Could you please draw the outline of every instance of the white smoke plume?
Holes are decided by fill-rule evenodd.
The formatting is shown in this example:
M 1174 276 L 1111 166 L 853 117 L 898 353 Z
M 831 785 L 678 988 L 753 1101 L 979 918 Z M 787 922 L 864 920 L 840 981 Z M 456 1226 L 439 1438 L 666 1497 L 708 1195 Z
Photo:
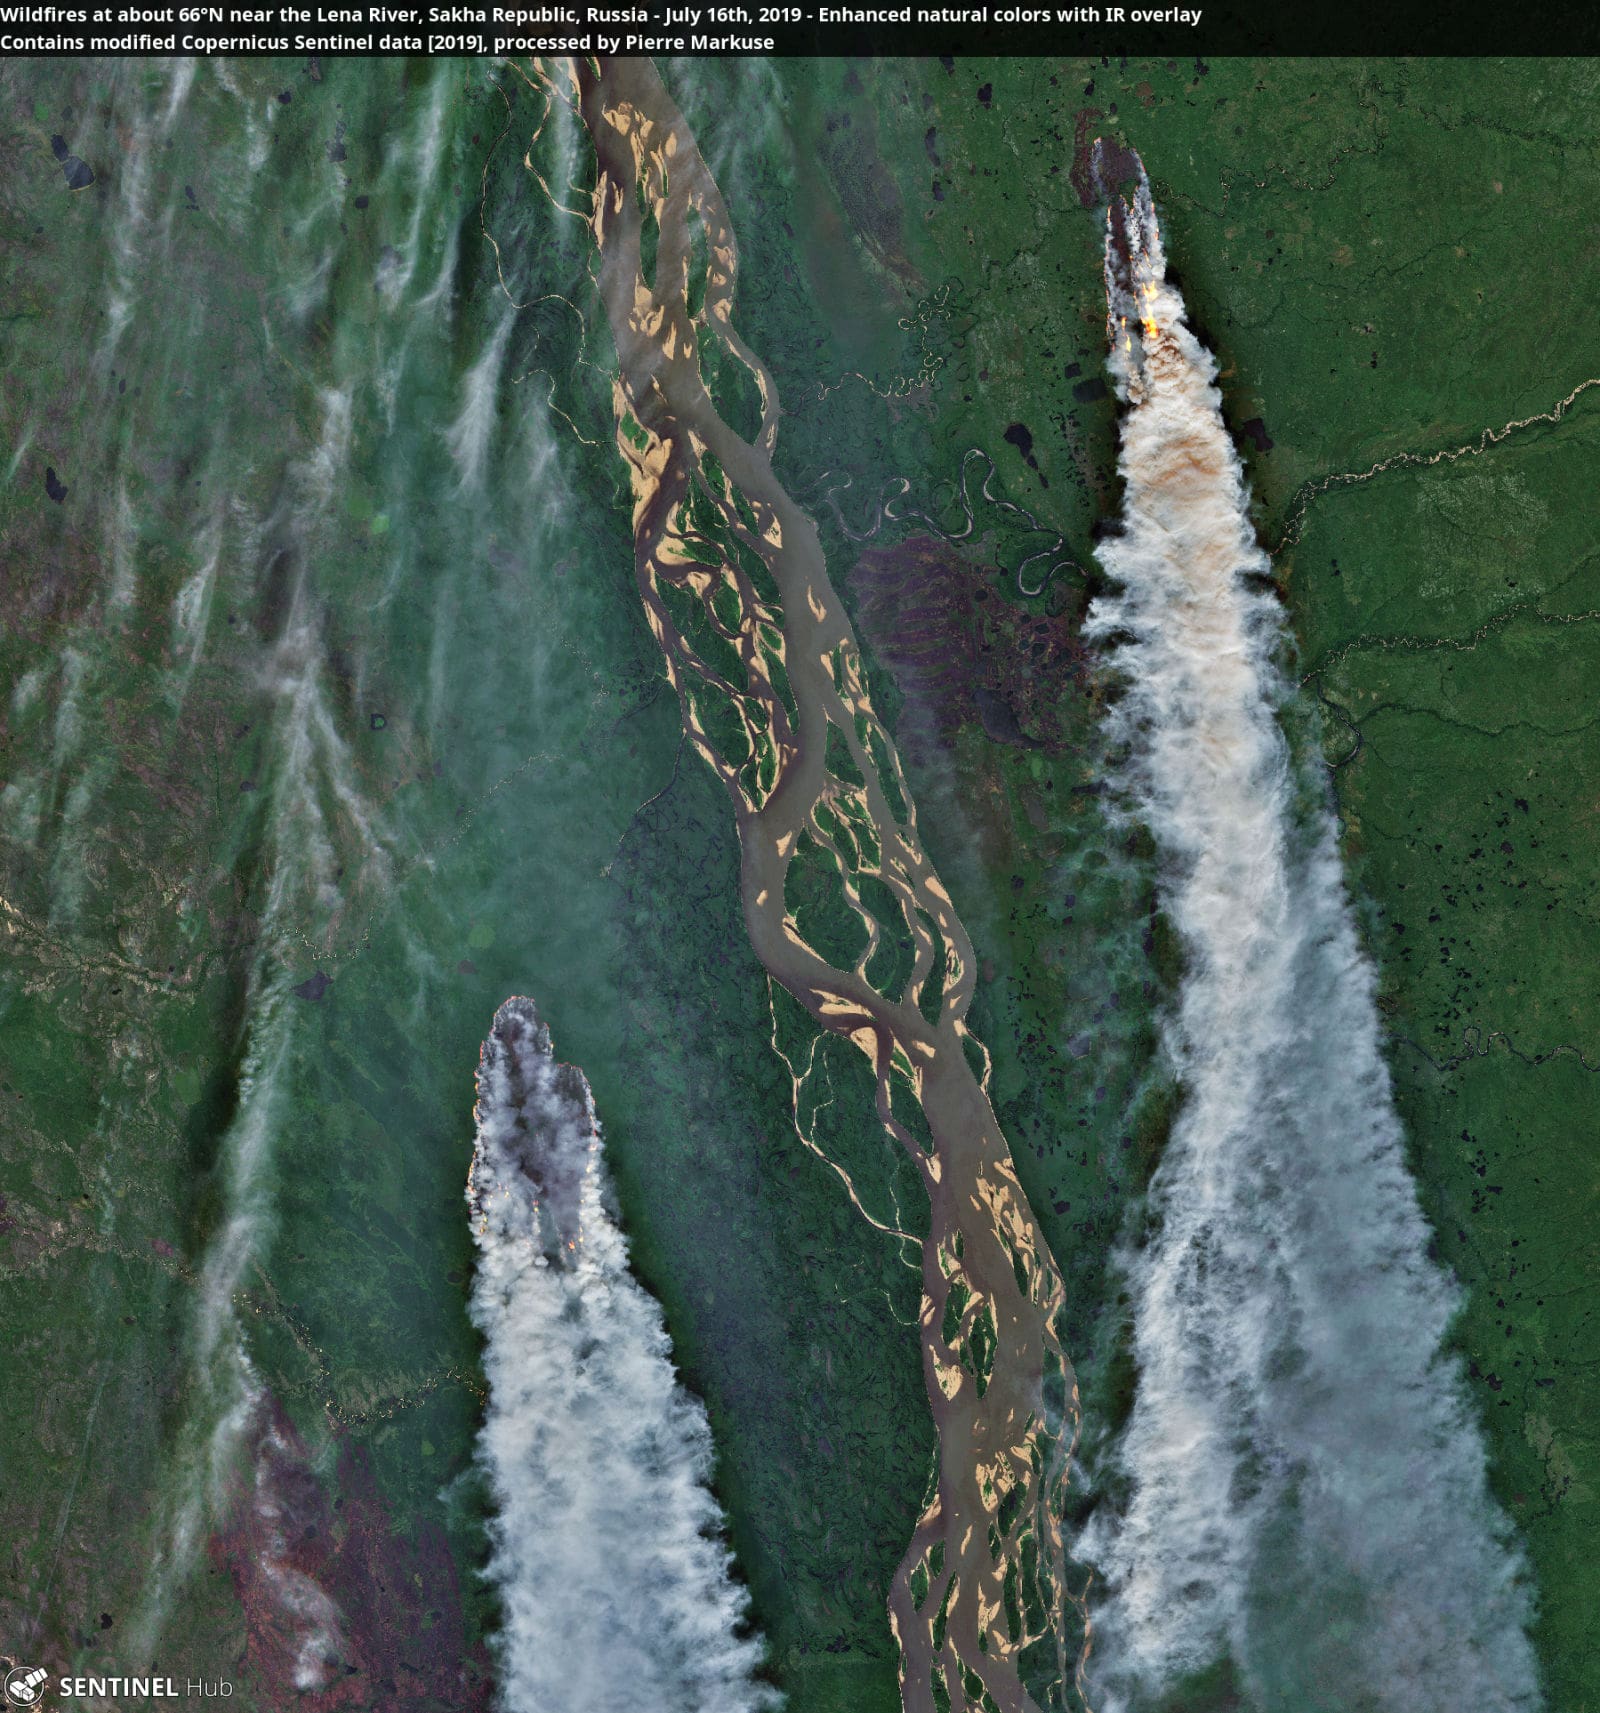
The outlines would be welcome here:
M 713 1453 L 705 1409 L 677 1383 L 660 1307 L 628 1271 L 626 1243 L 613 1216 L 590 1089 L 580 1070 L 554 1060 L 548 1031 L 529 999 L 511 998 L 498 1011 L 478 1068 L 477 1135 L 467 1194 L 478 1253 L 471 1314 L 485 1337 L 489 1401 L 479 1449 L 495 1498 L 489 1571 L 503 1601 L 500 1696 L 505 1713 L 612 1713 L 629 1706 L 661 1713 L 746 1713 L 778 1705 L 780 1697 L 754 1677 L 764 1649 L 745 1629 L 746 1595 L 732 1577 L 721 1512 L 707 1485 Z
M 481 488 L 496 429 L 496 411 L 506 352 L 517 313 L 508 306 L 502 309 L 497 328 L 463 379 L 461 407 L 454 421 L 444 434 L 458 473 L 458 490 Z
M 1332 815 L 1295 768 L 1275 714 L 1290 690 L 1277 664 L 1283 623 L 1248 516 L 1244 473 L 1224 427 L 1214 361 L 1186 326 L 1138 157 L 1101 149 L 1100 168 L 1139 182 L 1131 205 L 1113 197 L 1106 250 L 1113 374 L 1123 400 L 1124 521 L 1098 555 L 1115 588 L 1093 604 L 1088 622 L 1127 684 L 1113 721 L 1128 755 L 1122 783 L 1162 852 L 1164 906 L 1182 938 L 1187 965 L 1167 1040 L 1186 1098 L 1151 1189 L 1151 1220 L 1144 1243 L 1126 1256 L 1138 1381 L 1131 1418 L 1111 1456 L 1127 1496 L 1093 1514 L 1077 1548 L 1102 1578 L 1091 1670 L 1099 1713 L 1140 1706 L 1228 1654 L 1253 1705 L 1272 1713 L 1505 1713 L 1539 1706 L 1525 1569 L 1486 1484 L 1485 1453 L 1456 1360 L 1441 1351 L 1458 1295 L 1433 1263 L 1380 1048 L 1373 972 L 1358 942 L 1342 881 Z

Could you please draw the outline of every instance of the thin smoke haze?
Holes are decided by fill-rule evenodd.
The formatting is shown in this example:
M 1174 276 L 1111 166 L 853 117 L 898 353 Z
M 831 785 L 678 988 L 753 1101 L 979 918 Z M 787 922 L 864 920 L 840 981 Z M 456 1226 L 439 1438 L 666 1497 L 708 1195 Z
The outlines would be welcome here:
M 732 1578 L 721 1513 L 707 1485 L 714 1453 L 704 1408 L 678 1384 L 660 1307 L 628 1271 L 626 1243 L 614 1218 L 590 1090 L 580 1070 L 554 1060 L 548 1032 L 531 1001 L 514 997 L 500 1007 L 479 1062 L 476 1143 L 467 1194 L 478 1255 L 471 1310 L 484 1337 L 489 1399 L 479 1450 L 495 1499 L 489 1572 L 501 1595 L 500 1705 L 509 1713 L 612 1713 L 629 1706 L 669 1713 L 750 1713 L 779 1705 L 779 1695 L 755 1678 L 763 1645 L 745 1632 L 746 1594 Z
M 1076 1545 L 1101 1578 L 1090 1676 L 1097 1713 L 1140 1707 L 1227 1654 L 1252 1705 L 1269 1713 L 1506 1713 L 1540 1706 L 1523 1561 L 1487 1488 L 1485 1452 L 1456 1359 L 1442 1351 L 1458 1293 L 1433 1263 L 1383 1060 L 1372 969 L 1355 935 L 1327 801 L 1296 768 L 1276 716 L 1290 689 L 1278 663 L 1285 629 L 1248 516 L 1245 477 L 1222 420 L 1215 363 L 1187 327 L 1138 157 L 1097 146 L 1102 176 L 1138 185 L 1130 203 L 1112 196 L 1106 254 L 1112 373 L 1122 400 L 1123 526 L 1098 554 L 1114 589 L 1094 602 L 1088 622 L 1126 684 L 1112 719 L 1131 811 L 1151 828 L 1163 860 L 1162 903 L 1181 937 L 1187 964 L 1166 1040 L 1185 1099 L 1151 1189 L 1147 1237 L 1125 1256 L 1138 1380 L 1130 1421 L 1105 1458 L 1122 1496 L 1102 1503 Z

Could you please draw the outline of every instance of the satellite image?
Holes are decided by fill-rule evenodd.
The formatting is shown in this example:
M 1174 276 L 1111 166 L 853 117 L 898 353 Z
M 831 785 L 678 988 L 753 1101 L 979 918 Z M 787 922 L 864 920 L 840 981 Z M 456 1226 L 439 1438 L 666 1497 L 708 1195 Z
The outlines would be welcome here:
M 0 57 L 0 1658 L 6 1706 L 407 1713 L 1599 1713 L 1600 1127 L 1600 61 L 1577 58 L 378 57 Z

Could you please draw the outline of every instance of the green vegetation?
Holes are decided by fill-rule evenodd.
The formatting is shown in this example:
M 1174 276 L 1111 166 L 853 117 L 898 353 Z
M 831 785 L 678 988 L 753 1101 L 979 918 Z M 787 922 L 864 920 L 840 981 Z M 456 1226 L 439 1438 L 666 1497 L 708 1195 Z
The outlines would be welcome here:
M 1551 412 L 1600 370 L 1600 335 L 1588 310 L 1600 266 L 1581 219 L 1600 173 L 1589 69 L 1572 62 L 957 63 L 782 66 L 783 119 L 825 172 L 791 189 L 746 168 L 807 241 L 789 257 L 772 222 L 743 222 L 745 333 L 774 365 L 786 411 L 779 451 L 792 492 L 835 493 L 850 530 L 869 530 L 892 477 L 912 484 L 902 504 L 961 532 L 960 479 L 970 447 L 995 464 L 994 492 L 1044 527 L 976 497 L 969 539 L 944 545 L 914 521 L 856 541 L 817 505 L 918 802 L 921 824 L 984 962 L 973 1024 L 994 1054 L 997 1107 L 1057 1256 L 1079 1291 L 1066 1341 L 1088 1386 L 1089 1431 L 1125 1409 L 1132 1375 L 1105 1290 L 1104 1255 L 1159 1155 L 1173 1096 L 1154 1070 L 1151 1012 L 1176 974 L 1140 848 L 1101 815 L 1096 673 L 1071 648 L 1093 572 L 1061 571 L 1038 598 L 1021 560 L 1059 534 L 1072 561 L 1089 566 L 1092 525 L 1115 509 L 1114 405 L 1100 386 L 1099 212 L 1081 206 L 1075 149 L 1105 131 L 1143 151 L 1194 324 L 1218 355 L 1224 409 L 1242 449 L 1296 628 L 1308 695 L 1319 703 L 1353 878 L 1380 974 L 1398 1092 L 1438 1249 L 1467 1291 L 1459 1338 L 1490 1437 L 1496 1486 L 1524 1535 L 1541 1594 L 1540 1645 L 1553 1706 L 1580 1708 L 1600 1693 L 1582 1630 L 1595 1588 L 1581 1548 L 1599 1471 L 1580 1327 L 1597 1294 L 1596 1262 L 1582 1233 L 1593 1184 L 1585 1146 L 1600 1048 L 1591 1012 L 1594 769 L 1587 757 L 1600 554 L 1588 501 L 1597 393 L 1580 395 L 1557 421 L 1503 428 Z M 1002 690 L 1017 728 L 956 694 L 895 638 L 911 625 L 930 629 L 967 682 Z M 1327 479 L 1464 446 L 1468 457 L 1326 488 Z M 1044 647 L 1046 690 L 1023 616 L 1060 620 Z M 1195 1685 L 1196 1704 L 1231 1705 L 1236 1684 Z M 823 338 L 797 336 L 808 294 Z
M 172 123 L 170 69 L 54 62 L 0 67 L 0 423 L 4 426 L 0 887 L 9 954 L 0 977 L 0 1305 L 28 1385 L 0 1403 L 0 1501 L 17 1556 L 0 1614 L 63 1666 L 114 1667 L 174 1498 L 202 1272 L 238 1199 L 230 1178 L 274 992 L 283 1027 L 254 1249 L 229 1296 L 258 1370 L 331 1494 L 374 1507 L 392 1539 L 452 1563 L 477 1696 L 492 1626 L 470 1454 L 481 1382 L 464 1304 L 470 1266 L 463 1197 L 475 1052 L 500 997 L 528 990 L 594 1086 L 640 1275 L 663 1302 L 685 1376 L 709 1404 L 733 1543 L 793 1713 L 889 1713 L 898 1697 L 882 1596 L 917 1514 L 932 1445 L 916 1351 L 917 1277 L 793 1129 L 803 1039 L 746 947 L 726 799 L 689 753 L 641 611 L 582 222 L 554 214 L 520 164 L 538 101 L 483 64 L 200 67 Z M 1584 1327 L 1594 1305 L 1595 819 L 1600 553 L 1590 501 L 1600 390 L 1463 458 L 1324 485 L 1542 415 L 1599 372 L 1594 70 L 1582 62 L 679 63 L 667 75 L 720 178 L 741 241 L 740 331 L 778 380 L 780 477 L 817 518 L 931 848 L 981 960 L 971 1026 L 993 1055 L 993 1101 L 1071 1292 L 1062 1332 L 1084 1383 L 1091 1439 L 1125 1409 L 1133 1378 L 1108 1271 L 1173 1116 L 1156 1031 L 1176 970 L 1142 837 L 1107 814 L 1103 675 L 1080 641 L 1096 525 L 1115 511 L 1115 404 L 1103 391 L 1099 215 L 1080 198 L 1079 145 L 1106 130 L 1143 151 L 1195 324 L 1212 348 L 1301 647 L 1392 1039 L 1391 1064 L 1438 1250 L 1466 1291 L 1457 1340 L 1490 1437 L 1496 1486 L 1528 1543 L 1552 1709 L 1600 1705 L 1600 1670 L 1587 1643 L 1600 1451 Z M 886 1224 L 916 1212 L 849 1053 L 819 1053 L 800 1093 L 803 1123 Z M 196 1660 L 247 1659 L 225 1543 L 184 1584 L 172 1647 Z M 849 955 L 861 920 L 799 864 L 791 907 Z M 728 363 L 716 383 L 747 432 L 758 406 L 745 369 Z M 49 147 L 58 132 L 98 177 L 72 193 Z M 910 945 L 882 941 L 868 975 L 903 982 Z M 409 1622 L 397 1604 L 372 1632 L 373 1674 Z M 1180 1704 L 1239 1705 L 1225 1670 Z
M 1581 403 L 1561 429 L 1542 429 L 1462 464 L 1388 475 L 1321 501 L 1294 556 L 1298 576 L 1328 587 L 1305 653 L 1310 683 L 1329 708 L 1328 744 L 1357 878 L 1373 902 L 1371 934 L 1381 960 L 1396 1084 L 1441 1256 L 1468 1290 L 1457 1341 L 1493 1440 L 1495 1487 L 1524 1535 L 1540 1583 L 1542 1646 L 1556 1705 L 1580 1706 L 1589 1690 L 1584 1642 L 1594 1584 L 1582 1543 L 1592 1531 L 1597 1453 L 1586 1325 L 1594 1294 L 1593 1183 L 1586 1142 L 1595 1118 L 1600 1047 L 1592 996 L 1600 933 L 1593 908 L 1600 858 L 1592 827 L 1600 786 L 1590 729 L 1600 638 L 1584 577 L 1597 552 L 1589 516 L 1562 496 L 1593 451 L 1594 414 Z

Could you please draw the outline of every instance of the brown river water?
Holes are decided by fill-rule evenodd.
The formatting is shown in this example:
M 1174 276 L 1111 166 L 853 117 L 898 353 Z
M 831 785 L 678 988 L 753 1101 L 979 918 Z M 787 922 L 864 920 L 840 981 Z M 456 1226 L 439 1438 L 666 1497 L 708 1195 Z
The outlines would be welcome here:
M 1078 1603 L 1068 1592 L 1060 1516 L 1078 1411 L 1076 1378 L 1054 1330 L 1064 1284 L 1022 1191 L 987 1093 L 988 1057 L 964 1025 L 976 971 L 971 944 L 918 834 L 915 811 L 893 744 L 871 707 L 853 628 L 829 579 L 816 527 L 779 484 L 771 464 L 781 412 L 772 377 L 731 325 L 739 254 L 727 208 L 689 128 L 648 60 L 537 62 L 534 73 L 553 101 L 573 109 L 592 143 L 598 166 L 592 213 L 600 297 L 617 347 L 617 446 L 631 471 L 637 588 L 681 703 L 687 737 L 728 790 L 742 851 L 741 898 L 751 944 L 768 973 L 826 1030 L 854 1042 L 874 1070 L 878 1116 L 918 1170 L 932 1213 L 922 1250 L 920 1336 L 927 1394 L 938 1437 L 937 1480 L 887 1594 L 907 1713 L 971 1706 L 1026 1713 L 1059 1703 L 1077 1672 Z M 784 899 L 788 869 L 800 851 L 830 862 L 839 911 L 864 927 L 868 946 L 851 967 L 838 967 L 805 939 Z M 730 427 L 713 396 L 735 363 L 760 397 L 760 424 L 749 441 Z M 875 952 L 910 934 L 911 970 L 886 980 Z M 1031 1694 L 1019 1666 L 1024 1650 L 1041 1641 L 1046 1662 L 1030 1657 Z

